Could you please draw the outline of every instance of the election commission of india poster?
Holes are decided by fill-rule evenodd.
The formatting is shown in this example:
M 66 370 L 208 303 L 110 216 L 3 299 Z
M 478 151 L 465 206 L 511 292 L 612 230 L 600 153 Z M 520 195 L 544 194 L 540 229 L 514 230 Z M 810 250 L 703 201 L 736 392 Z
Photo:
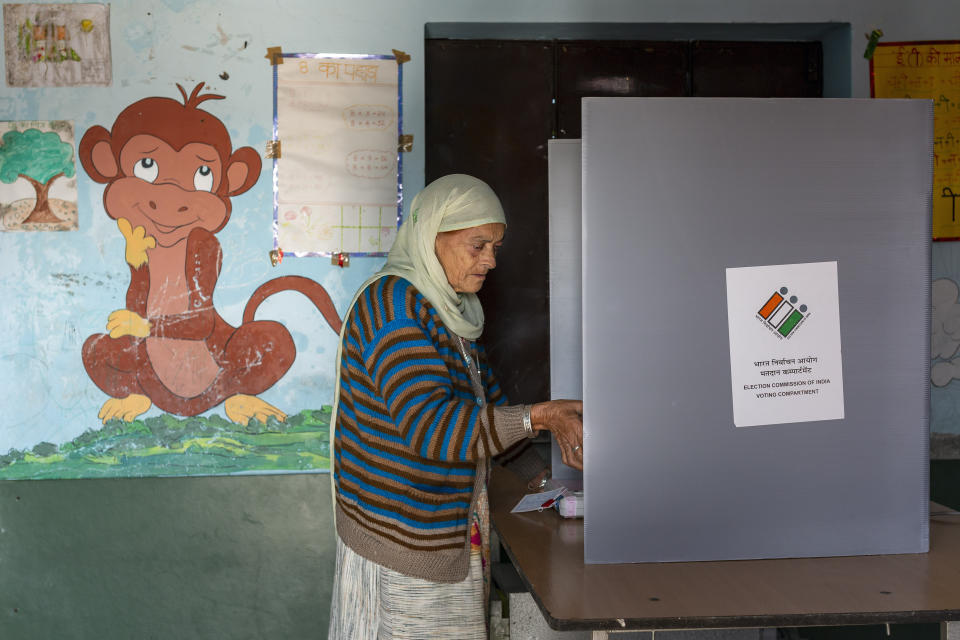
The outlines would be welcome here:
M 382 255 L 389 251 L 396 236 L 400 215 L 400 160 L 398 142 L 402 124 L 400 96 L 401 68 L 394 56 L 284 53 L 281 64 L 275 64 L 274 179 L 275 249 L 298 256 L 339 254 Z
M 877 46 L 871 59 L 871 96 L 875 98 L 927 99 L 933 100 L 934 116 L 933 163 L 933 213 L 932 236 L 934 240 L 956 240 L 960 239 L 960 174 L 960 41 L 884 42 Z
M 844 406 L 837 268 L 837 262 L 728 268 L 726 272 L 734 424 L 738 427 L 843 419 Z

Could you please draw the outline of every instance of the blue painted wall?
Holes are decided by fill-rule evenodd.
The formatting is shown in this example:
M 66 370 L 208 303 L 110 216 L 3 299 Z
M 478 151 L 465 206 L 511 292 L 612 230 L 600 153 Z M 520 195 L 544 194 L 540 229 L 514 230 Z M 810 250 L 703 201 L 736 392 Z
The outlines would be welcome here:
M 227 99 L 203 105 L 224 121 L 236 146 L 250 145 L 259 150 L 270 137 L 272 111 L 270 66 L 264 56 L 268 46 L 281 46 L 283 50 L 352 53 L 387 53 L 396 48 L 413 55 L 404 68 L 404 129 L 415 136 L 414 151 L 404 157 L 406 194 L 413 194 L 423 185 L 424 97 L 423 40 L 425 24 L 453 22 L 774 23 L 850 22 L 852 30 L 850 84 L 852 97 L 869 96 L 868 66 L 862 55 L 866 40 L 860 35 L 880 27 L 886 41 L 954 38 L 960 7 L 956 2 L 927 0 L 909 5 L 891 0 L 805 1 L 732 0 L 722 3 L 700 0 L 418 0 L 350 2 L 310 1 L 121 0 L 111 4 L 113 87 L 101 88 L 0 89 L 0 120 L 74 120 L 76 140 L 93 124 L 109 126 L 123 106 L 151 95 L 178 97 L 175 82 L 190 87 L 202 80 Z M 85 337 L 101 330 L 109 313 L 121 305 L 128 281 L 121 235 L 102 209 L 102 189 L 78 169 L 80 230 L 66 233 L 0 233 L 0 383 L 5 399 L 0 416 L 0 450 L 29 447 L 41 441 L 61 443 L 100 423 L 95 415 L 106 397 L 92 384 L 82 367 L 79 351 Z M 272 200 L 268 163 L 257 186 L 235 200 L 231 223 L 218 235 L 225 254 L 214 304 L 229 323 L 238 324 L 243 304 L 257 284 L 277 275 L 303 274 L 326 286 L 341 312 L 355 288 L 381 264 L 381 259 L 358 259 L 344 271 L 320 259 L 287 259 L 277 268 L 270 266 Z M 295 338 L 299 354 L 292 370 L 262 398 L 288 412 L 331 403 L 335 336 L 312 306 L 292 292 L 268 300 L 257 317 L 283 320 Z M 960 407 L 960 391 L 934 391 L 935 416 L 938 404 Z M 956 244 L 937 244 L 934 261 L 956 262 Z M 960 432 L 960 425 L 948 422 L 940 429 Z

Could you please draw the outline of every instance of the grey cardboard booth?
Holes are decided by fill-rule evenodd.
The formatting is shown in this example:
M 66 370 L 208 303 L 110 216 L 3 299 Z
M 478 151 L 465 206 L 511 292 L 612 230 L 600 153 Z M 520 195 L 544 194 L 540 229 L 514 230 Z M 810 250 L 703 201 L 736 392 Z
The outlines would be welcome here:
M 585 439 L 585 560 L 589 563 L 687 561 L 927 552 L 928 546 L 930 263 L 933 107 L 927 100 L 586 98 L 583 102 L 582 175 L 582 375 Z

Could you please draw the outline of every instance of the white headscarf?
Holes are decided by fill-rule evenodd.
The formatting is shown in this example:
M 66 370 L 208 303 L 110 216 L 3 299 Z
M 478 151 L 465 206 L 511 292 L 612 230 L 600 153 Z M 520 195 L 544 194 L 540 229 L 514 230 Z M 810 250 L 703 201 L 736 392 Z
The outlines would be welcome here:
M 499 199 L 490 187 L 479 179 L 463 174 L 452 174 L 438 179 L 428 185 L 413 199 L 410 216 L 402 225 L 384 266 L 373 278 L 394 275 L 407 279 L 434 306 L 446 327 L 458 335 L 472 340 L 481 336 L 484 320 L 482 307 L 475 293 L 458 293 L 453 290 L 435 253 L 435 241 L 437 233 L 474 227 L 490 223 L 507 223 Z

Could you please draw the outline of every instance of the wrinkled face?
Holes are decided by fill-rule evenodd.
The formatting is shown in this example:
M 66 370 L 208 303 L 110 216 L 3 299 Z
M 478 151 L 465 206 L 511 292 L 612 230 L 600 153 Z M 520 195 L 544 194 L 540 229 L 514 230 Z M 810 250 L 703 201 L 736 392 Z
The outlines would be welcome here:
M 496 266 L 496 255 L 502 243 L 506 226 L 501 223 L 489 223 L 480 226 L 437 234 L 435 244 L 435 252 L 450 285 L 457 293 L 477 293 L 484 284 L 486 274 Z
M 120 154 L 120 170 L 122 175 L 109 185 L 104 197 L 106 209 L 113 218 L 126 217 L 133 227 L 144 226 L 147 235 L 155 237 L 159 246 L 170 247 L 184 240 L 193 228 L 198 227 L 213 231 L 222 225 L 228 214 L 226 203 L 216 192 L 221 183 L 223 168 L 218 154 L 212 145 L 201 143 L 189 143 L 178 151 L 162 140 L 152 135 L 141 134 L 133 137 L 123 147 Z

